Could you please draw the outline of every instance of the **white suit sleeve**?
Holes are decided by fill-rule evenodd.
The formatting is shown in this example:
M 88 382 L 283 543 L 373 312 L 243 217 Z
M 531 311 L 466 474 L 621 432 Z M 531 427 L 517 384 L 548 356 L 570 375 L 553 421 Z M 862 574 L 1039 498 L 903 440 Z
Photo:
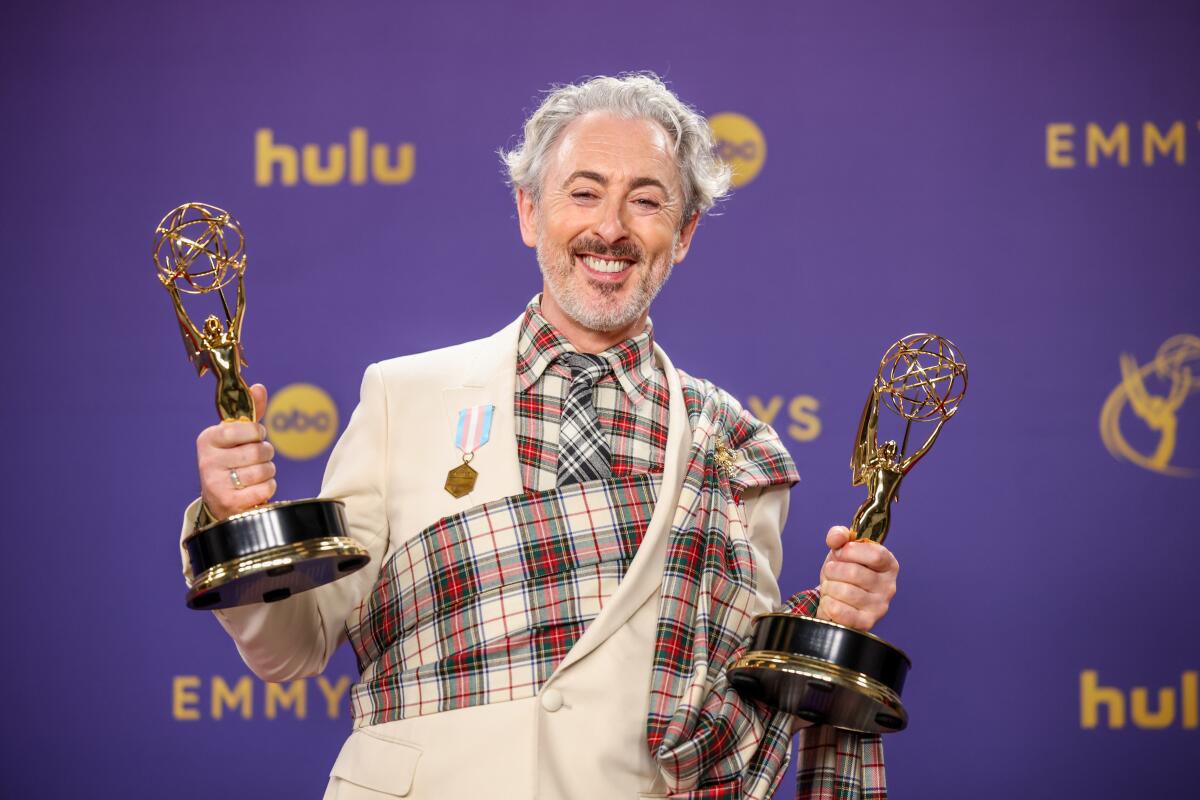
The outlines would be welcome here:
M 756 614 L 779 610 L 781 601 L 778 580 L 782 567 L 783 553 L 781 535 L 786 521 L 790 499 L 790 485 L 773 485 L 758 489 L 749 489 L 743 495 L 748 537 L 755 556 L 757 583 L 756 595 L 757 603 Z
M 362 382 L 360 402 L 328 460 L 320 497 L 345 501 L 350 536 L 368 549 L 372 560 L 367 566 L 340 580 L 273 604 L 257 604 L 214 611 L 214 615 L 233 639 L 246 665 L 264 681 L 283 681 L 321 673 L 344 637 L 347 620 L 371 589 L 388 554 L 389 529 L 384 493 L 387 472 L 388 428 L 386 395 L 379 366 L 374 364 L 367 369 Z M 199 504 L 197 499 L 185 513 L 183 537 L 191 533 Z M 184 577 L 191 578 L 185 551 L 184 556 Z

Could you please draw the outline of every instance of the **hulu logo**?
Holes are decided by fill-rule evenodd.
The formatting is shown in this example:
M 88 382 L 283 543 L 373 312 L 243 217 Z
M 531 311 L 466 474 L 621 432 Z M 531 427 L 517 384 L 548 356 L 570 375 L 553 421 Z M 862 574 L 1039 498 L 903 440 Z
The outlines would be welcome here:
M 298 151 L 295 146 L 275 142 L 273 130 L 267 128 L 257 129 L 255 136 L 255 183 L 259 186 L 271 186 L 278 168 L 280 186 L 295 186 L 301 174 L 306 183 L 315 186 L 337 185 L 348 179 L 351 185 L 364 185 L 368 179 L 368 165 L 370 178 L 380 184 L 404 184 L 411 180 L 415 166 L 415 147 L 409 142 L 396 146 L 394 162 L 390 145 L 381 143 L 370 144 L 366 128 L 354 128 L 350 131 L 348 144 L 334 143 L 324 147 L 317 144 L 305 144 Z
M 1133 727 L 1143 729 L 1165 729 L 1173 726 L 1178 718 L 1183 729 L 1196 730 L 1200 725 L 1200 671 L 1186 671 L 1182 673 L 1178 693 L 1174 686 L 1158 688 L 1155 704 L 1151 708 L 1150 691 L 1147 687 L 1134 687 L 1128 693 L 1128 703 L 1125 692 L 1118 688 L 1098 685 L 1098 671 L 1085 669 L 1080 675 L 1080 707 L 1081 727 L 1085 729 L 1098 728 L 1101 708 L 1107 712 L 1107 728 L 1118 729 L 1126 727 L 1126 713 L 1127 707 Z

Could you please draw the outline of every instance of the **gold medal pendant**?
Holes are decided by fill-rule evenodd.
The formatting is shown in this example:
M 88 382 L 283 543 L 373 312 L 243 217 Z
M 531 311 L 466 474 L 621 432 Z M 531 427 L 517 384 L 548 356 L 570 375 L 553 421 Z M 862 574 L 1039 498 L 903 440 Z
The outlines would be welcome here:
M 468 465 L 473 458 L 476 449 L 486 444 L 490 435 L 494 405 L 486 404 L 460 410 L 455 428 L 454 445 L 462 455 L 462 463 L 448 472 L 444 489 L 455 498 L 460 498 L 472 492 L 476 484 L 478 472 Z
M 456 498 L 460 498 L 470 493 L 474 489 L 478 473 L 465 461 L 448 472 L 444 489 Z

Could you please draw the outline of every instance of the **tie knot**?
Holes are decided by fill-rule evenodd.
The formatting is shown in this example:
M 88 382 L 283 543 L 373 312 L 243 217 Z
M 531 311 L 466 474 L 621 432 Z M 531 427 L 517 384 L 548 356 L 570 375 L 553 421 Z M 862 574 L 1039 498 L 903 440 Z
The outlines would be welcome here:
M 569 352 L 560 355 L 560 361 L 571 369 L 572 383 L 584 383 L 590 386 L 594 384 L 609 371 L 610 367 L 606 359 L 598 355 L 573 352 Z

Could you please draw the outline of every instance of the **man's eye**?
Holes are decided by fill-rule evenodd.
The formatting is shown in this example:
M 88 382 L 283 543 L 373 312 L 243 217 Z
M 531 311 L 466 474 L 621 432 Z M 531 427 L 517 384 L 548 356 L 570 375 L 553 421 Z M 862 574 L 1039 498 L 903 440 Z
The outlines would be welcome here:
M 640 198 L 634 201 L 634 202 L 644 208 L 653 209 L 658 209 L 661 205 L 658 201 L 647 198 Z
M 580 190 L 572 193 L 572 197 L 578 199 L 594 199 L 598 196 L 594 192 L 587 190 Z

